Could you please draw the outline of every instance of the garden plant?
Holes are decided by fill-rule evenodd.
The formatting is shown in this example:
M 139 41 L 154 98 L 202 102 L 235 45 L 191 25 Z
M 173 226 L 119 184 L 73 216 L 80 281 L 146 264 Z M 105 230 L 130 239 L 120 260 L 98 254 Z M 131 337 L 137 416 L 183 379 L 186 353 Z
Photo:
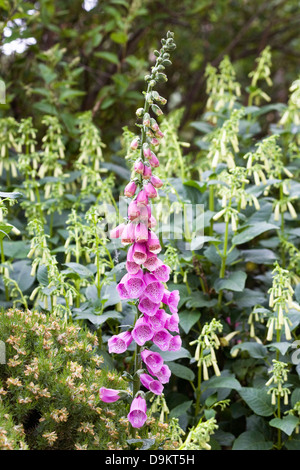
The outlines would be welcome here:
M 137 17 L 144 22 L 149 3 L 113 1 L 104 9 L 107 31 L 101 23 L 96 32 L 85 32 L 84 58 L 68 56 L 58 43 L 38 52 L 40 86 L 26 89 L 34 102 L 33 108 L 19 91 L 20 107 L 16 107 L 14 83 L 7 83 L 7 101 L 0 108 L 0 449 L 21 450 L 300 450 L 300 220 L 300 77 L 292 77 L 287 98 L 279 101 L 273 91 L 275 80 L 272 44 L 262 47 L 247 74 L 234 63 L 226 49 L 217 62 L 207 61 L 201 77 L 206 89 L 201 103 L 176 105 L 176 96 L 182 88 L 180 66 L 182 35 L 168 31 L 160 41 L 156 30 L 155 47 L 142 43 L 148 54 L 143 59 L 127 52 L 134 46 L 133 26 Z M 91 51 L 105 64 L 109 64 L 110 79 L 89 95 L 82 107 L 81 74 L 89 72 Z M 28 33 L 53 15 L 41 1 L 43 16 L 16 4 L 16 19 L 28 22 Z M 121 7 L 127 11 L 127 22 L 122 26 Z M 16 61 L 15 69 L 24 67 L 21 55 Z M 144 91 L 136 90 L 142 74 Z M 67 28 L 72 45 L 76 39 Z M 119 46 L 118 55 L 109 42 Z M 15 20 L 7 17 L 6 25 Z

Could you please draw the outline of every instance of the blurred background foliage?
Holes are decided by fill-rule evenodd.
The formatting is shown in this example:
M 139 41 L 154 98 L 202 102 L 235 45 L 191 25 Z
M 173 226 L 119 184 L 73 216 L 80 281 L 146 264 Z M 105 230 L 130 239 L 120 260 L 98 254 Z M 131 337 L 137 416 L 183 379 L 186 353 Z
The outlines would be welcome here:
M 175 108 L 185 107 L 180 127 L 191 132 L 190 122 L 199 119 L 207 102 L 205 70 L 208 64 L 218 66 L 226 54 L 233 61 L 242 90 L 249 81 L 248 75 L 255 67 L 255 60 L 266 46 L 270 46 L 276 71 L 272 70 L 273 86 L 267 91 L 274 102 L 287 102 L 289 84 L 298 76 L 300 3 L 296 0 L 217 0 L 152 1 L 146 0 L 42 0 L 38 1 L 0 0 L 1 66 L 0 78 L 6 83 L 6 105 L 0 105 L 0 116 L 10 115 L 17 119 L 32 116 L 36 129 L 41 130 L 42 115 L 51 114 L 58 116 L 64 128 L 65 142 L 70 159 L 76 148 L 76 115 L 86 110 L 92 110 L 94 122 L 101 130 L 103 141 L 108 145 L 104 152 L 106 160 L 110 158 L 111 151 L 117 144 L 122 126 L 134 126 L 135 110 L 142 102 L 141 92 L 144 76 L 152 62 L 150 51 L 157 47 L 159 39 L 168 29 L 174 31 L 178 47 L 173 59 L 173 70 L 167 90 L 168 104 L 166 114 Z

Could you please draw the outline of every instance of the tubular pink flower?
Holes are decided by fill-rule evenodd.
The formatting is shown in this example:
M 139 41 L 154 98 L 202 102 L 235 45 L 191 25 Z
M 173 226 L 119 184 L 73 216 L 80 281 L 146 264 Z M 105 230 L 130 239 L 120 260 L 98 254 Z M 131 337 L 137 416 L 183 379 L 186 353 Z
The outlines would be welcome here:
M 132 253 L 132 257 L 135 262 L 140 265 L 144 263 L 147 259 L 147 254 L 145 244 L 138 242 L 137 242 L 132 246 L 133 248 Z
M 179 333 L 179 318 L 178 313 L 175 313 L 171 315 L 168 315 L 166 320 L 165 327 L 167 329 L 170 331 L 174 331 L 178 333 Z
M 152 171 L 150 166 L 145 165 L 143 175 L 143 179 L 147 179 L 146 180 L 150 179 L 152 175 Z
M 136 242 L 147 242 L 149 237 L 148 232 L 148 228 L 146 224 L 141 222 L 139 222 L 136 226 L 134 234 L 134 238 Z
M 167 282 L 169 279 L 170 271 L 171 271 L 170 267 L 164 264 L 162 264 L 156 268 L 153 272 L 153 274 L 156 278 L 159 281 L 163 282 Z
M 162 183 L 161 179 L 156 176 L 152 175 L 150 179 L 151 182 L 154 187 L 158 189 L 162 187 L 163 185 L 163 181 Z
M 164 288 L 163 284 L 159 281 L 151 273 L 147 273 L 144 275 L 144 279 L 145 285 L 146 287 L 144 291 L 144 295 L 149 298 L 152 302 L 156 303 L 160 303 L 163 297 L 164 293 Z
M 117 335 L 112 336 L 108 341 L 109 354 L 110 353 L 114 353 L 119 354 L 125 352 L 130 344 L 131 344 L 132 340 L 133 339 L 131 334 L 128 330 Z
M 117 401 L 121 398 L 120 397 L 117 390 L 112 389 L 108 389 L 104 387 L 101 387 L 99 393 L 100 400 L 106 403 L 112 403 Z
M 129 244 L 134 242 L 135 238 L 135 225 L 132 223 L 130 223 L 126 225 L 123 231 L 121 236 L 121 240 L 122 244 Z
M 154 232 L 150 231 L 149 232 L 149 233 L 147 245 L 148 250 L 153 253 L 159 253 L 161 250 L 161 246 L 159 240 L 157 236 Z
M 163 390 L 163 386 L 160 381 L 154 379 L 149 375 L 145 373 L 140 375 L 140 380 L 143 386 L 149 390 L 153 393 L 157 395 L 161 395 Z
M 136 201 L 133 201 L 129 204 L 128 209 L 128 218 L 132 221 L 138 219 L 140 215 L 140 210 L 138 206 Z
M 154 153 L 152 153 L 150 158 L 149 161 L 150 165 L 155 168 L 159 167 L 160 163 L 159 165 L 159 161 L 158 159 Z
M 128 183 L 124 190 L 124 195 L 128 197 L 132 197 L 135 193 L 137 188 L 136 183 L 133 181 L 132 181 Z
M 150 351 L 146 349 L 141 352 L 141 357 L 144 363 L 146 364 L 147 368 L 149 368 L 154 372 L 158 372 L 161 368 L 163 364 L 163 359 L 159 353 Z
M 148 317 L 150 317 L 154 316 L 159 308 L 160 304 L 161 303 L 155 303 L 151 301 L 148 297 L 142 296 L 139 303 L 138 308 L 142 313 Z
M 168 314 L 162 309 L 158 309 L 155 314 L 150 316 L 146 319 L 149 324 L 154 332 L 158 331 L 162 329 L 168 329 L 166 325 L 167 320 L 168 318 Z
M 152 153 L 150 148 L 148 144 L 144 144 L 143 147 L 143 153 L 144 157 L 148 159 L 150 158 Z
M 157 224 L 157 222 L 155 218 L 153 218 L 155 217 L 151 215 L 150 219 L 148 221 L 148 228 L 154 228 Z
M 162 262 L 157 256 L 157 255 L 149 251 L 147 251 L 147 259 L 144 263 L 144 267 L 150 271 L 153 271 L 159 267 Z
M 136 274 L 139 272 L 140 268 L 139 264 L 136 263 L 133 259 L 133 245 L 131 245 L 128 251 L 127 256 L 126 267 L 128 274 Z
M 134 150 L 136 150 L 138 148 L 139 142 L 139 138 L 134 138 L 136 139 L 133 139 L 130 145 L 130 148 Z
M 143 190 L 141 190 L 138 194 L 136 200 L 138 206 L 144 205 L 145 207 L 148 203 L 148 197 L 145 191 Z
M 127 279 L 129 275 L 128 272 L 127 274 L 123 276 L 116 288 L 119 295 L 122 300 L 129 299 L 130 297 L 126 287 L 125 282 Z
M 178 305 L 180 298 L 179 291 L 177 290 L 170 292 L 166 290 L 165 289 L 164 295 L 162 301 L 164 304 L 168 305 L 169 309 L 170 309 L 171 313 L 177 313 L 178 309 Z
M 153 332 L 151 328 L 143 316 L 136 321 L 134 328 L 131 333 L 133 338 L 138 345 L 143 346 L 146 342 L 151 340 L 153 336 Z
M 135 162 L 134 168 L 135 172 L 139 174 L 143 174 L 144 172 L 144 165 L 142 161 L 140 160 L 139 160 Z
M 158 146 L 160 143 L 158 139 L 156 138 L 152 138 L 151 140 L 151 144 L 154 146 Z
M 178 335 L 174 336 L 173 336 L 169 343 L 168 351 L 177 351 L 181 348 L 182 342 L 181 337 Z
M 144 275 L 143 276 L 143 272 L 141 269 L 135 274 L 129 274 L 125 275 L 123 279 L 123 283 L 129 296 L 129 298 L 137 298 L 144 292 L 145 288 L 145 284 L 143 279 Z
M 153 373 L 159 380 L 162 384 L 168 383 L 171 376 L 171 371 L 167 365 L 165 364 L 163 364 L 163 365 L 159 371 L 155 373 Z
M 145 190 L 148 197 L 151 198 L 156 198 L 157 196 L 157 191 L 154 187 L 151 182 L 149 182 L 144 186 L 144 190 Z
M 146 411 L 147 413 L 146 401 L 144 398 L 140 397 L 135 397 L 137 398 L 134 398 L 131 404 L 130 411 L 127 417 L 133 428 L 141 428 L 145 423 L 147 419 L 147 416 Z
M 154 333 L 152 340 L 155 345 L 159 347 L 162 351 L 166 351 L 169 350 L 169 344 L 172 338 L 173 338 L 171 334 L 164 328 Z
M 122 234 L 125 227 L 126 226 L 125 223 L 122 223 L 110 231 L 110 237 L 111 239 L 115 239 L 119 238 Z

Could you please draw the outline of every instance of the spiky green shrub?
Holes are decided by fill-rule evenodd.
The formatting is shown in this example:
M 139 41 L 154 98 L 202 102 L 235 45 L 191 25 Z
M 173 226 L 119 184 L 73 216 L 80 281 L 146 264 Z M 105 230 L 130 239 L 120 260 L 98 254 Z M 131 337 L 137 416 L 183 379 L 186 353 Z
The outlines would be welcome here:
M 126 402 L 118 402 L 118 405 L 103 406 L 99 399 L 99 389 L 103 386 L 126 390 L 127 386 L 126 381 L 115 372 L 106 370 L 103 366 L 103 358 L 97 354 L 97 337 L 89 331 L 74 324 L 67 323 L 58 318 L 52 318 L 42 313 L 12 309 L 1 315 L 0 337 L 6 346 L 6 364 L 0 364 L 0 449 L 29 449 L 33 450 L 56 449 L 126 449 L 129 437 Z M 162 426 L 159 430 L 157 425 L 151 431 L 159 443 L 164 439 Z M 153 421 L 149 420 L 149 428 Z

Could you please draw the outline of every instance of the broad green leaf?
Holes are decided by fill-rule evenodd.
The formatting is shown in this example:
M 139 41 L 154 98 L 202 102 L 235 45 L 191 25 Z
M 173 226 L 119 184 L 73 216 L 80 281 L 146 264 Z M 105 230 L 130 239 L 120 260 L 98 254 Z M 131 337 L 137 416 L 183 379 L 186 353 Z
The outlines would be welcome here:
M 273 447 L 273 443 L 270 441 L 266 441 L 264 437 L 261 433 L 254 431 L 246 431 L 239 436 L 235 441 L 233 445 L 232 450 L 271 450 Z
M 208 380 L 210 381 L 204 382 L 203 381 L 203 386 L 205 389 L 216 388 L 227 388 L 236 390 L 240 390 L 241 386 L 239 382 L 235 377 L 231 376 L 213 376 L 213 377 Z
M 189 351 L 182 347 L 177 351 L 162 351 L 155 345 L 154 344 L 151 348 L 152 351 L 159 352 L 165 362 L 174 361 L 178 359 L 185 358 L 190 358 L 191 356 Z
M 251 225 L 246 228 L 233 237 L 232 242 L 233 244 L 237 245 L 246 243 L 251 240 L 264 233 L 271 230 L 278 230 L 279 226 L 265 222 L 260 222 L 255 225 Z
M 191 401 L 187 401 L 182 403 L 174 408 L 170 411 L 170 418 L 177 417 L 178 417 L 186 413 L 191 406 L 193 402 L 192 399 Z
M 146 438 L 144 439 L 131 439 L 127 440 L 127 443 L 131 445 L 134 445 L 141 450 L 149 450 L 155 443 L 155 439 L 150 438 Z
M 37 271 L 37 281 L 43 286 L 48 286 L 49 282 L 48 275 L 48 271 L 47 266 L 43 265 L 40 264 Z
M 299 424 L 299 418 L 293 415 L 288 415 L 284 417 L 280 419 L 281 418 L 275 418 L 270 421 L 269 424 L 274 427 L 281 430 L 289 436 L 292 434 L 295 429 Z
M 3 243 L 4 253 L 6 258 L 21 259 L 26 259 L 30 249 L 30 243 L 29 241 L 17 240 L 12 241 L 4 240 Z
M 197 291 L 191 293 L 186 304 L 186 305 L 189 309 L 194 308 L 212 307 L 217 304 L 217 300 L 215 299 L 211 299 L 206 295 L 199 291 Z
M 277 255 L 272 251 L 268 249 L 251 249 L 247 250 L 242 250 L 241 252 L 244 258 L 245 262 L 251 262 L 259 264 L 271 264 L 277 259 Z
M 278 342 L 276 343 L 271 343 L 267 345 L 268 348 L 277 350 L 283 355 L 285 355 L 290 347 L 292 346 L 292 344 L 288 342 Z
M 65 269 L 65 273 L 74 273 L 81 277 L 89 277 L 93 276 L 93 273 L 85 266 L 78 263 L 72 262 L 68 262 L 70 263 L 65 263 L 65 267 L 66 266 L 70 269 L 66 270 Z
M 83 319 L 88 320 L 94 325 L 98 327 L 104 323 L 109 319 L 121 319 L 122 317 L 120 313 L 116 311 L 113 310 L 105 312 L 100 315 L 94 314 L 94 309 L 87 309 L 83 311 L 80 311 L 80 307 L 79 309 L 74 308 L 73 311 L 74 314 L 76 319 Z
M 227 279 L 217 279 L 214 285 L 214 289 L 215 288 L 217 292 L 224 289 L 238 292 L 242 292 L 245 286 L 247 275 L 245 272 L 241 271 L 236 271 L 232 273 L 231 273 Z
M 256 291 L 246 288 L 244 288 L 242 292 L 236 292 L 234 295 L 234 301 L 238 306 L 240 308 L 254 307 L 255 305 L 262 304 L 265 302 L 266 298 L 266 294 L 260 291 Z
M 15 199 L 21 196 L 22 196 L 22 194 L 18 192 L 6 192 L 0 191 L 0 197 L 2 198 L 6 198 Z
M 251 357 L 255 358 L 260 359 L 266 358 L 268 354 L 266 347 L 256 342 L 244 342 L 246 343 L 241 343 L 236 345 L 231 349 L 231 353 L 237 350 L 243 351 L 247 351 Z
M 124 44 L 128 41 L 128 37 L 126 33 L 121 31 L 117 32 L 112 32 L 110 36 L 112 40 L 113 41 L 119 44 Z
M 31 266 L 29 260 L 22 260 L 16 262 L 12 264 L 12 270 L 10 273 L 10 277 L 15 280 L 18 284 L 19 288 L 24 292 L 28 290 L 33 284 L 35 280 L 35 276 L 31 276 Z
M 168 362 L 168 365 L 173 375 L 174 374 L 176 376 L 189 381 L 193 381 L 195 377 L 195 375 L 193 371 L 189 368 L 180 364 L 178 364 L 174 362 Z
M 179 320 L 180 318 L 179 324 L 186 334 L 188 334 L 190 330 L 193 326 L 199 319 L 201 315 L 201 313 L 187 310 L 185 310 L 179 313 Z
M 240 388 L 239 393 L 242 398 L 247 404 L 251 409 L 255 413 L 260 416 L 270 416 L 274 413 L 274 408 L 271 403 L 271 397 L 267 393 L 266 389 L 258 389 L 249 387 L 247 388 Z

